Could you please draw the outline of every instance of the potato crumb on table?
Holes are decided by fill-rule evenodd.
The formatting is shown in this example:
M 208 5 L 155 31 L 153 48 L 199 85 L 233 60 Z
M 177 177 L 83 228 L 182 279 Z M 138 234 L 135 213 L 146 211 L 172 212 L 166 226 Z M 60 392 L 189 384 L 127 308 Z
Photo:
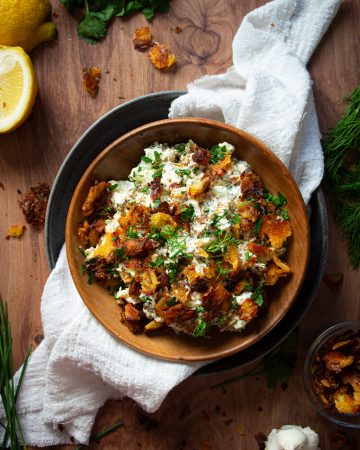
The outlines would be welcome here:
M 26 228 L 25 226 L 17 225 L 13 225 L 8 228 L 8 234 L 6 237 L 7 241 L 8 240 L 11 238 L 17 238 L 17 239 L 21 238 Z

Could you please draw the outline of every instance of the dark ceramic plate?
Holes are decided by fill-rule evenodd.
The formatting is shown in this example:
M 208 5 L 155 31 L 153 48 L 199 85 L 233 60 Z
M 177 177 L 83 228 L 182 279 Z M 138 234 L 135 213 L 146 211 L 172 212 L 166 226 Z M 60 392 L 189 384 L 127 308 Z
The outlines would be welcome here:
M 91 126 L 75 144 L 64 161 L 53 184 L 48 205 L 45 228 L 46 249 L 50 269 L 54 267 L 65 238 L 65 225 L 68 208 L 74 191 L 81 177 L 89 165 L 102 150 L 119 137 L 125 133 L 144 124 L 162 119 L 167 117 L 170 103 L 185 91 L 170 91 L 147 95 L 128 102 L 117 107 L 102 117 Z M 231 356 L 205 366 L 195 374 L 208 374 L 243 366 L 264 356 L 276 347 L 291 332 L 301 319 L 311 304 L 320 283 L 326 262 L 328 237 L 328 226 L 326 209 L 322 192 L 320 188 L 313 195 L 310 203 L 311 209 L 310 229 L 311 239 L 310 258 L 306 277 L 299 294 L 290 310 L 278 325 L 262 339 L 250 347 Z

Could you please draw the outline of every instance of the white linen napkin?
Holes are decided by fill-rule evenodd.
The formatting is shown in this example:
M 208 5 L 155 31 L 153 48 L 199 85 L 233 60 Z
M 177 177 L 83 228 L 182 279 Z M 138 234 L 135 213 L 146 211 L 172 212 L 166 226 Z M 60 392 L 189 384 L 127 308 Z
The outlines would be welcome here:
M 311 194 L 320 184 L 323 174 L 323 155 L 320 143 L 320 136 L 309 74 L 305 66 L 337 11 L 342 0 L 274 0 L 248 14 L 243 20 L 240 27 L 233 40 L 233 66 L 224 74 L 203 77 L 188 85 L 188 94 L 180 97 L 173 102 L 170 109 L 169 117 L 200 117 L 223 121 L 246 131 L 265 143 L 282 161 L 289 169 L 298 185 L 306 203 L 309 201 Z
M 189 93 L 173 102 L 170 117 L 196 115 L 220 119 L 240 127 L 264 141 L 290 167 L 306 201 L 319 183 L 322 175 L 322 160 L 316 116 L 311 90 L 311 80 L 304 66 L 335 14 L 341 0 L 275 0 L 253 11 L 244 18 L 233 42 L 234 65 L 226 74 L 203 78 L 189 86 Z M 187 364 L 157 360 L 134 351 L 113 338 L 93 317 L 81 300 L 72 282 L 63 248 L 56 265 L 45 286 L 42 298 L 41 310 L 45 339 L 31 356 L 21 390 L 18 406 L 25 439 L 28 444 L 42 446 L 69 442 L 70 436 L 82 443 L 88 442 L 91 429 L 98 408 L 109 398 L 121 399 L 124 395 L 133 398 L 145 411 L 152 412 L 158 408 L 170 390 L 200 367 L 200 363 Z M 162 383 L 156 383 L 159 372 L 162 376 Z

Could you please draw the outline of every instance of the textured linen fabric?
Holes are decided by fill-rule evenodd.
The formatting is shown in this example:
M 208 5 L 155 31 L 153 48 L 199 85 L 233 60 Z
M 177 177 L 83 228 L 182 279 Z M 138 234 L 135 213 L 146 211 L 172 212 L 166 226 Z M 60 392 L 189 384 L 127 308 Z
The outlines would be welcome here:
M 298 183 L 306 201 L 320 182 L 323 166 L 317 121 L 311 89 L 311 81 L 305 65 L 336 12 L 340 0 L 275 0 L 253 11 L 245 17 L 234 39 L 233 46 L 233 65 L 226 74 L 206 77 L 189 85 L 189 93 L 176 100 L 171 107 L 170 116 L 199 116 L 222 120 L 242 128 L 265 142 L 289 167 Z M 19 414 L 27 444 L 42 446 L 69 442 L 70 436 L 82 443 L 87 443 L 98 408 L 109 398 L 118 399 L 127 396 L 133 399 L 147 412 L 155 412 L 170 390 L 200 367 L 201 363 L 192 364 L 168 362 L 146 356 L 131 349 L 117 340 L 100 325 L 84 305 L 73 284 L 63 247 L 57 263 L 44 288 L 41 305 L 41 312 L 45 338 L 30 358 L 18 403 Z M 159 373 L 162 381 L 157 383 Z
M 187 94 L 176 99 L 170 107 L 169 117 L 201 117 L 223 121 L 242 129 L 265 143 L 282 161 L 289 169 L 298 185 L 306 203 L 309 201 L 311 194 L 319 185 L 323 175 L 323 156 L 320 143 L 320 137 L 310 79 L 306 64 L 335 14 L 340 4 L 340 0 L 275 0 L 248 14 L 244 19 L 233 41 L 233 65 L 225 74 L 206 76 L 189 84 Z

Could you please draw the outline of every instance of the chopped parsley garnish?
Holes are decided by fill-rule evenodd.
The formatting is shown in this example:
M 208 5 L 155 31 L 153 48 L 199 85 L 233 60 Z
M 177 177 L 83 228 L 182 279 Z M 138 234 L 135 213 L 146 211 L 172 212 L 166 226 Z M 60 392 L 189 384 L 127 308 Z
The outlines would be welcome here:
M 207 324 L 203 319 L 199 319 L 199 321 L 192 333 L 193 336 L 195 337 L 199 337 L 204 336 L 207 330 Z
M 82 275 L 84 276 L 86 273 L 86 265 L 84 262 L 82 265 Z
M 198 306 L 196 309 L 197 313 L 200 314 L 204 312 L 204 307 L 202 306 Z
M 118 184 L 114 183 L 116 184 L 113 184 L 108 188 L 110 191 L 115 190 L 118 186 Z
M 128 237 L 131 238 L 138 238 L 138 234 L 137 230 L 136 229 L 135 231 L 133 226 L 130 226 L 128 230 Z
M 211 164 L 217 163 L 221 161 L 225 156 L 227 151 L 226 146 L 225 146 L 216 145 L 212 147 L 210 151 L 211 155 L 209 162 Z
M 174 171 L 176 172 L 175 173 L 181 176 L 181 177 L 188 176 L 191 174 L 191 170 L 187 169 L 178 169 Z
M 190 204 L 186 207 L 182 207 L 181 210 L 181 214 L 180 212 L 181 219 L 186 221 L 191 222 L 194 220 L 195 216 L 195 210 L 193 204 Z
M 94 278 L 94 272 L 90 272 L 89 276 L 88 277 L 88 283 L 89 285 L 93 284 Z
M 155 178 L 162 177 L 162 173 L 163 171 L 161 167 L 160 169 L 159 169 L 154 172 L 153 171 L 152 178 Z
M 158 198 L 154 201 L 153 208 L 157 208 L 160 204 L 161 203 L 161 199 L 159 198 Z
M 220 214 L 215 213 L 213 218 L 210 223 L 211 226 L 216 226 L 220 221 L 222 219 L 227 217 L 227 210 L 226 210 L 222 213 L 224 214 L 218 215 Z
M 280 214 L 285 220 L 289 220 L 289 216 L 287 211 L 286 209 L 281 207 L 280 210 Z
M 164 263 L 164 258 L 163 258 L 160 256 L 158 256 L 155 261 L 151 261 L 150 264 L 151 267 L 159 267 L 163 265 Z
M 171 307 L 175 305 L 177 303 L 177 299 L 176 297 L 172 297 L 166 302 L 167 306 Z
M 257 286 L 255 290 L 253 292 L 251 296 L 251 297 L 258 306 L 260 307 L 262 306 L 264 302 L 262 292 L 262 288 L 261 286 Z
M 176 280 L 179 269 L 178 265 L 175 263 L 170 263 L 168 266 L 167 274 L 168 274 L 171 283 L 172 283 Z
M 144 303 L 152 303 L 152 299 L 149 297 L 145 296 L 141 296 L 139 297 L 140 301 L 142 301 Z
M 254 226 L 254 232 L 256 236 L 259 234 L 260 229 L 262 221 L 261 217 L 259 217 Z
M 238 214 L 234 214 L 236 215 L 232 216 L 231 220 L 233 224 L 239 224 L 240 222 L 240 215 Z
M 221 237 L 215 240 L 205 248 L 206 252 L 213 254 L 225 252 L 230 245 L 234 244 L 238 244 L 238 241 L 231 235 L 229 231 L 226 231 L 226 232 L 223 237 Z
M 180 153 L 182 155 L 186 154 L 186 145 L 185 143 L 181 143 L 176 145 L 175 146 L 176 151 Z
M 233 270 L 225 268 L 220 262 L 218 265 L 217 263 L 217 270 L 220 276 L 223 276 L 225 277 Z
M 284 206 L 287 204 L 287 200 L 283 195 L 281 192 L 278 192 L 277 196 L 267 192 L 267 193 L 264 194 L 264 199 L 271 203 L 273 203 L 275 207 L 279 207 Z
M 249 261 L 251 258 L 250 252 L 247 251 L 245 254 L 245 257 L 246 261 Z
M 141 190 L 142 193 L 149 194 L 150 189 L 147 187 L 143 187 Z
M 105 207 L 104 207 L 103 211 L 105 214 L 109 214 L 111 211 L 111 207 L 107 207 L 109 206 Z
M 142 158 L 141 159 L 143 162 L 151 164 L 153 162 L 152 159 L 144 155 L 140 157 Z
M 118 264 L 119 260 L 124 260 L 126 259 L 126 255 L 124 249 L 120 248 L 114 250 L 115 259 L 115 263 Z

